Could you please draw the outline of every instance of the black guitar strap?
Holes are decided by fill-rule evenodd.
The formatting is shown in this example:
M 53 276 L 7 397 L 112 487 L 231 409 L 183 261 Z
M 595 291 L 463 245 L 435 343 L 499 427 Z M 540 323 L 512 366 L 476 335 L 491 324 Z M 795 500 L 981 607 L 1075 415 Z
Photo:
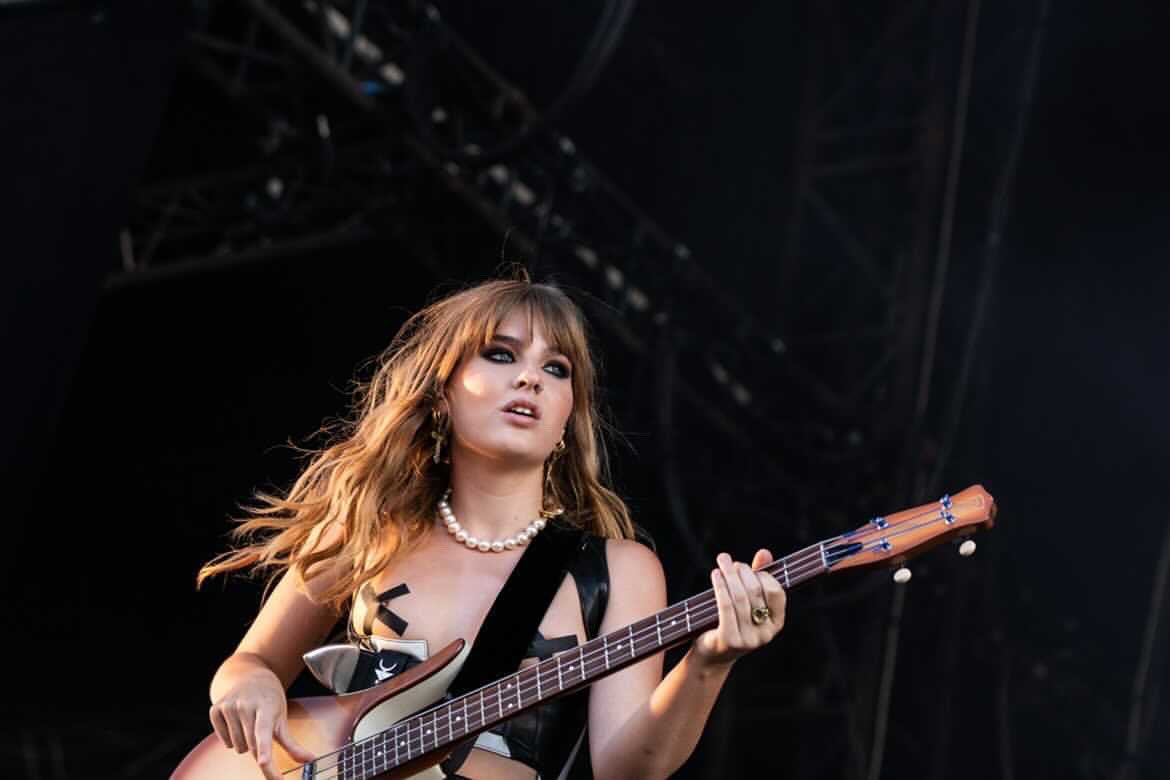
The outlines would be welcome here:
M 486 685 L 516 671 L 572 561 L 579 550 L 584 533 L 552 522 L 531 541 L 502 588 L 486 616 L 467 659 L 449 689 L 450 696 L 458 696 Z M 450 774 L 463 762 L 472 745 L 470 740 L 440 766 Z
M 578 548 L 583 532 L 551 524 L 532 540 L 502 588 L 485 618 L 471 651 L 450 689 L 451 694 L 460 695 L 483 686 L 516 671 Z

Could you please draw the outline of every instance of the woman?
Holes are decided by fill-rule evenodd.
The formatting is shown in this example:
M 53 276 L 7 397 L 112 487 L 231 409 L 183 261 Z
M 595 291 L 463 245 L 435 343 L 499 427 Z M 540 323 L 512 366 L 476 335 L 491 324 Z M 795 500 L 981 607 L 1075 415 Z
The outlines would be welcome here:
M 384 354 L 371 381 L 358 390 L 353 419 L 338 442 L 317 453 L 285 498 L 260 495 L 264 503 L 237 532 L 252 541 L 203 567 L 199 579 L 242 568 L 270 567 L 280 578 L 235 652 L 223 662 L 212 680 L 210 717 L 216 734 L 229 748 L 252 754 L 267 777 L 278 778 L 272 762 L 274 739 L 300 762 L 315 758 L 288 732 L 285 690 L 302 668 L 302 655 L 321 644 L 349 604 L 347 624 L 362 645 L 378 654 L 378 679 L 461 636 L 472 643 L 487 611 L 532 539 L 546 523 L 585 530 L 588 538 L 544 614 L 523 666 L 654 613 L 667 603 L 663 572 L 655 553 L 633 539 L 633 526 L 623 501 L 605 485 L 604 455 L 595 400 L 595 375 L 582 314 L 563 292 L 550 285 L 495 280 L 441 299 L 409 319 Z M 700 635 L 664 680 L 661 652 L 598 681 L 589 690 L 542 705 L 479 739 L 458 766 L 444 768 L 467 778 L 556 778 L 584 750 L 597 777 L 667 777 L 689 757 L 734 660 L 771 640 L 784 624 L 785 593 L 773 577 L 757 570 L 773 559 L 761 549 L 748 567 L 721 553 L 710 576 L 720 613 L 718 627 Z M 574 744 L 587 721 L 587 741 Z

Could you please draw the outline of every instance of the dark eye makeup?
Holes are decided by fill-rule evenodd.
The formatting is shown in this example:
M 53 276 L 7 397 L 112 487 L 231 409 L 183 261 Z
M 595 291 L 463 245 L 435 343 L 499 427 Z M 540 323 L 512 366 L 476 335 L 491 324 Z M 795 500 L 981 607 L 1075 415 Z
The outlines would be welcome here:
M 515 358 L 511 350 L 503 347 L 489 347 L 482 353 L 482 357 L 490 361 L 500 363 L 509 363 L 514 362 Z M 564 361 L 554 360 L 545 364 L 544 369 L 552 375 L 564 379 L 570 377 L 571 371 L 568 365 Z

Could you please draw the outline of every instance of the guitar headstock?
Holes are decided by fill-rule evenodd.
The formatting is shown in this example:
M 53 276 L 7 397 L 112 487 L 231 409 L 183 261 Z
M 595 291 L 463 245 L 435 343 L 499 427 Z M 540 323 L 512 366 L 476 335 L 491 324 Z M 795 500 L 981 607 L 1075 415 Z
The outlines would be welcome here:
M 996 510 L 995 499 L 980 485 L 973 485 L 956 494 L 945 496 L 938 501 L 872 519 L 869 523 L 843 535 L 825 549 L 833 571 L 849 568 L 884 567 L 894 566 L 941 543 L 993 526 Z

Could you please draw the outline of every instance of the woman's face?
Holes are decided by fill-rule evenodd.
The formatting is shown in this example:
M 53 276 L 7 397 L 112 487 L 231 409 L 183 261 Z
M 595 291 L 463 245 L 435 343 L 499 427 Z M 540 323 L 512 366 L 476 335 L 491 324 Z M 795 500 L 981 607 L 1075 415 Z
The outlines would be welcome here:
M 455 456 L 462 450 L 487 458 L 513 460 L 520 464 L 542 464 L 562 437 L 573 405 L 572 368 L 567 357 L 551 348 L 542 328 L 522 310 L 514 310 L 500 325 L 492 342 L 463 360 L 449 381 L 446 392 Z

